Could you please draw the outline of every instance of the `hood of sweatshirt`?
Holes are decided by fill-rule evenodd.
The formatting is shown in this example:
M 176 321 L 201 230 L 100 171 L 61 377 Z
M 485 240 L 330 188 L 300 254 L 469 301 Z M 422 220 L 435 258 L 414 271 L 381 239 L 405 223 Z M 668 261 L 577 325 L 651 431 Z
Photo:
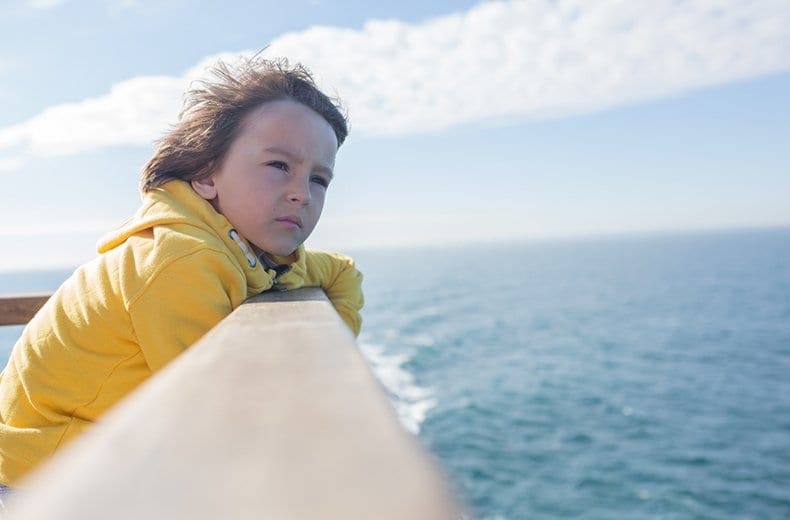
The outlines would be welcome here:
M 255 255 L 252 245 L 243 237 L 236 232 L 231 223 L 208 202 L 197 194 L 186 181 L 174 180 L 143 194 L 143 204 L 134 215 L 122 223 L 119 227 L 103 236 L 97 244 L 97 249 L 100 254 L 112 250 L 125 242 L 128 238 L 145 230 L 161 226 L 185 225 L 195 227 L 215 234 L 233 254 L 244 271 L 250 294 L 255 294 L 270 287 L 277 281 L 287 288 L 301 287 L 306 274 L 305 250 L 302 245 L 290 255 L 286 257 L 268 254 L 268 258 L 281 265 L 288 265 L 288 270 L 277 278 L 277 271 Z

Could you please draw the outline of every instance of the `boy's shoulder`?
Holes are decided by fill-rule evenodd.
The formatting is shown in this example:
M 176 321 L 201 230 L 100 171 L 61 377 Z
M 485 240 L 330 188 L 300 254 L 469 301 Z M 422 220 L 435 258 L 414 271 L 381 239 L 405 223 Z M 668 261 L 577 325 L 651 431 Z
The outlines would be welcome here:
M 150 277 L 164 265 L 203 251 L 208 256 L 225 256 L 231 264 L 239 262 L 229 250 L 229 239 L 227 235 L 229 223 L 195 194 L 188 184 L 181 182 L 172 182 L 145 195 L 144 203 L 134 216 L 99 240 L 98 251 L 111 260 L 116 256 L 119 262 L 132 263 L 144 278 Z
M 221 239 L 215 231 L 183 223 L 175 223 L 169 225 L 155 226 L 142 241 L 146 243 L 138 245 L 138 235 L 130 238 L 130 248 L 141 247 L 148 250 L 146 259 L 151 268 L 155 268 L 159 265 L 172 262 L 185 257 L 193 257 L 197 254 L 208 257 L 221 256 L 233 263 L 237 263 L 234 257 L 228 249 L 226 242 Z
M 184 278 L 185 282 L 203 272 L 210 271 L 218 276 L 231 277 L 233 282 L 242 282 L 244 278 L 243 270 L 217 234 L 205 229 L 183 223 L 173 223 L 142 229 L 127 236 L 124 241 L 105 251 L 100 255 L 94 268 L 106 275 L 115 277 L 125 300 L 130 301 L 134 300 L 139 292 L 143 290 L 164 273 L 171 277 L 175 276 Z

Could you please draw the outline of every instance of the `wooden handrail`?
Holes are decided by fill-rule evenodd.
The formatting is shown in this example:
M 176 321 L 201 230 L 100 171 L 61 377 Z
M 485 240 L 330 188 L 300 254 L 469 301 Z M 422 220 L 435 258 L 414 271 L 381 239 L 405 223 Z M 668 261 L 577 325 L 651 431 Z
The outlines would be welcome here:
M 37 294 L 9 295 L 0 297 L 0 326 L 9 325 L 19 325 L 26 324 L 45 303 L 52 294 L 46 293 L 35 293 Z
M 132 395 L 23 483 L 18 500 L 10 505 L 11 519 L 223 519 L 375 519 L 379 520 L 456 519 L 463 515 L 436 465 L 415 439 L 402 428 L 390 403 L 357 349 L 353 337 L 320 289 L 306 289 L 285 293 L 267 293 L 239 307 L 190 349 L 136 390 Z

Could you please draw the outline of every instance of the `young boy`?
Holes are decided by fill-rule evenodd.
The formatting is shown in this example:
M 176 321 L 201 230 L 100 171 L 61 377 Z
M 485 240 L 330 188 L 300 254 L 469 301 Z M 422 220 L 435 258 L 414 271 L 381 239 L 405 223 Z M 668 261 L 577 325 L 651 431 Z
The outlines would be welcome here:
M 317 224 L 332 176 L 336 153 L 348 133 L 346 120 L 334 102 L 317 89 L 308 71 L 255 57 L 233 68 L 221 63 L 213 69 L 213 78 L 187 93 L 185 107 L 176 126 L 161 140 L 157 150 L 142 172 L 143 205 L 133 217 L 99 243 L 100 256 L 77 269 L 26 327 L 0 377 L 0 484 L 13 487 L 29 471 L 85 429 L 133 389 L 180 354 L 249 297 L 272 288 L 323 287 L 342 318 L 356 335 L 362 323 L 358 312 L 362 306 L 361 276 L 348 257 L 304 250 L 302 244 Z

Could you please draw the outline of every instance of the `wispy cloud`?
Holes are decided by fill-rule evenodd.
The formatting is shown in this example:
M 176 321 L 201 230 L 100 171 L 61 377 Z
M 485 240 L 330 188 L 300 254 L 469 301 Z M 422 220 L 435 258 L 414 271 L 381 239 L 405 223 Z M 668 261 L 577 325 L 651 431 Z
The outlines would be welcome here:
M 63 3 L 67 0 L 28 0 L 28 4 L 32 7 L 38 9 L 47 9 Z
M 130 144 L 148 144 L 164 130 L 167 123 L 175 120 L 183 90 L 186 84 L 183 78 L 146 76 L 131 79 L 117 84 L 105 95 L 76 103 L 62 104 L 48 108 L 36 116 L 21 124 L 0 129 L 0 149 L 17 150 L 20 154 L 40 156 L 76 154 L 108 146 Z
M 340 94 L 349 107 L 354 135 L 399 135 L 440 130 L 455 125 L 489 119 L 525 120 L 567 116 L 668 96 L 691 90 L 790 69 L 790 6 L 779 0 L 659 0 L 640 2 L 567 0 L 486 2 L 466 11 L 414 24 L 391 20 L 372 20 L 359 29 L 316 27 L 283 35 L 273 41 L 266 55 L 283 56 L 308 64 L 324 87 Z M 27 156 L 80 153 L 116 144 L 147 145 L 175 119 L 181 92 L 190 78 L 218 56 L 210 56 L 181 77 L 139 77 L 116 84 L 107 95 L 48 108 L 30 120 L 0 130 L 0 165 L 18 164 Z

